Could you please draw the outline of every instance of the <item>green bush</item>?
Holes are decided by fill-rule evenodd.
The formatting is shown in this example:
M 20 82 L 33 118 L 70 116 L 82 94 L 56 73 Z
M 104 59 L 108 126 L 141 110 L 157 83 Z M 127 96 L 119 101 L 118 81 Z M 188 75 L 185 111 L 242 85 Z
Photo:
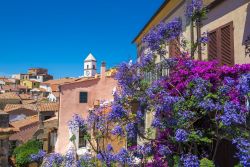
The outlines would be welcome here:
M 42 149 L 42 142 L 35 140 L 31 140 L 26 143 L 25 143 L 22 145 L 15 148 L 13 154 L 16 160 L 16 165 L 19 167 L 23 167 L 27 165 L 30 161 L 30 158 L 29 158 L 31 154 L 37 154 L 40 149 Z
M 212 163 L 214 162 L 206 158 L 204 158 L 200 160 L 200 167 L 215 167 L 214 163 Z

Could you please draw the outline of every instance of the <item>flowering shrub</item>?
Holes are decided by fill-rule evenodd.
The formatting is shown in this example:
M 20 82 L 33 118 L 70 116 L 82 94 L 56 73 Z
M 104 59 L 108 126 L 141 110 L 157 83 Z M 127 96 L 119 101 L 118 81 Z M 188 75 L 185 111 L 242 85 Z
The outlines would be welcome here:
M 40 151 L 36 154 L 31 154 L 30 157 L 31 161 L 36 162 L 38 162 L 40 164 L 45 156 L 46 154 L 47 153 L 43 150 L 38 150 Z
M 249 166 L 250 153 L 249 150 L 249 128 L 247 125 L 247 119 L 249 115 L 250 77 L 250 64 L 236 65 L 231 67 L 225 66 L 221 66 L 215 61 L 201 61 L 191 59 L 188 51 L 184 50 L 180 55 L 175 58 L 162 60 L 161 64 L 155 65 L 155 59 L 156 55 L 164 55 L 166 52 L 165 47 L 168 42 L 180 36 L 182 29 L 180 19 L 175 19 L 168 23 L 162 23 L 157 26 L 148 33 L 143 40 L 144 44 L 149 48 L 140 58 L 140 61 L 135 63 L 124 63 L 120 65 L 116 78 L 118 81 L 120 89 L 115 93 L 115 98 L 109 119 L 120 124 L 113 129 L 113 134 L 120 135 L 125 133 L 128 138 L 132 138 L 137 135 L 148 142 L 144 151 L 143 146 L 136 146 L 137 149 L 129 149 L 130 154 L 125 154 L 138 158 L 147 166 L 153 166 L 156 164 L 164 164 L 164 166 L 173 166 L 177 164 L 185 167 L 194 166 L 200 166 L 207 164 L 214 166 L 215 159 L 220 142 L 225 139 L 232 141 L 236 146 L 238 151 L 235 155 L 243 166 Z M 201 1 L 193 0 L 191 4 L 187 7 L 187 12 L 186 16 L 193 21 L 199 21 L 204 18 L 205 12 Z M 154 69 L 161 69 L 170 68 L 170 74 L 159 78 L 152 83 L 148 83 L 144 78 L 145 73 L 153 72 Z M 143 118 L 141 110 L 143 108 L 146 113 L 152 113 L 154 116 L 151 127 L 141 132 L 137 126 Z M 204 36 L 197 41 L 201 43 L 206 43 L 208 39 Z M 157 129 L 157 134 L 155 138 L 148 132 L 152 132 L 153 128 Z M 138 106 L 135 110 L 134 106 L 135 102 Z
M 149 167 L 157 166 L 161 167 L 176 166 L 190 167 L 207 166 L 215 167 L 217 153 L 220 142 L 227 140 L 236 146 L 237 152 L 235 155 L 238 159 L 240 164 L 246 167 L 250 165 L 250 158 L 249 125 L 248 120 L 249 116 L 250 82 L 250 64 L 236 65 L 231 67 L 227 66 L 221 66 L 215 61 L 205 61 L 193 60 L 189 54 L 189 51 L 184 48 L 176 58 L 163 59 L 161 63 L 155 64 L 156 55 L 160 55 L 164 58 L 166 45 L 171 41 L 179 37 L 182 31 L 182 22 L 178 17 L 168 23 L 161 23 L 150 31 L 143 40 L 144 43 L 148 48 L 140 58 L 140 61 L 135 63 L 122 63 L 119 67 L 116 77 L 118 82 L 119 88 L 114 94 L 114 100 L 111 106 L 102 105 L 97 109 L 91 112 L 85 121 L 79 115 L 75 115 L 69 123 L 69 127 L 72 131 L 77 128 L 82 128 L 89 131 L 95 129 L 94 134 L 95 139 L 91 138 L 90 134 L 87 135 L 88 141 L 97 155 L 96 157 L 105 165 L 109 167 L 118 164 L 133 166 L 139 165 Z M 91 143 L 92 140 L 102 139 L 111 134 L 130 139 L 134 139 L 138 136 L 145 141 L 143 145 L 132 146 L 127 149 L 123 148 L 118 153 L 114 153 L 112 146 L 108 145 L 100 150 L 97 150 Z M 187 7 L 186 15 L 189 20 L 198 22 L 205 17 L 205 11 L 201 0 L 192 0 L 191 4 Z M 168 76 L 161 76 L 151 83 L 145 80 L 145 74 L 152 73 L 156 70 L 161 70 L 164 69 L 170 69 Z M 142 131 L 139 126 L 145 120 L 144 115 L 153 115 L 152 126 Z M 75 158 L 72 154 L 66 156 L 66 163 L 72 164 L 71 160 Z M 197 42 L 202 43 L 206 43 L 208 39 L 204 35 Z M 112 111 L 106 112 L 107 107 Z M 155 130 L 157 135 L 152 135 Z M 180 46 L 185 46 L 185 44 L 180 44 Z M 115 126 L 107 126 L 109 124 Z
M 31 162 L 32 160 L 37 161 L 37 162 L 41 160 L 44 155 L 44 152 L 40 149 L 42 149 L 42 142 L 35 140 L 29 140 L 29 141 L 19 146 L 14 149 L 13 155 L 15 158 L 17 167 L 20 167 L 25 166 Z M 38 154 L 36 157 L 35 155 L 38 153 Z M 33 158 L 35 159 L 32 159 Z

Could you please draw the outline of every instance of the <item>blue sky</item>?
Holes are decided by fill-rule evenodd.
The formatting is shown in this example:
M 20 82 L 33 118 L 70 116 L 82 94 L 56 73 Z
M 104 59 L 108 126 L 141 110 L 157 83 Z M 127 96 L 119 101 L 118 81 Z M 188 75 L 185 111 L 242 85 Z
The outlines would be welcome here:
M 136 35 L 159 7 L 164 0 L 76 0 L 0 0 L 0 75 L 7 75 L 15 73 L 25 73 L 29 67 L 41 67 L 48 68 L 50 73 L 57 78 L 69 76 L 78 76 L 82 75 L 83 60 L 91 51 L 98 61 L 98 68 L 101 61 L 105 60 L 108 67 L 116 65 L 123 61 L 127 61 L 136 57 L 136 51 L 135 47 L 131 42 Z

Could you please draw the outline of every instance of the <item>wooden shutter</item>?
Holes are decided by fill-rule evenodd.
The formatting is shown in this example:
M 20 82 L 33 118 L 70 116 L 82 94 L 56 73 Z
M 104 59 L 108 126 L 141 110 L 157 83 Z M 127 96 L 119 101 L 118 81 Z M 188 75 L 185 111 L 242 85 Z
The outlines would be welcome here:
M 211 60 L 218 59 L 218 53 L 217 49 L 218 51 L 217 42 L 217 36 L 218 32 L 216 30 L 208 34 L 209 41 L 208 44 L 208 60 Z
M 220 29 L 221 33 L 221 47 L 220 45 L 221 53 L 221 64 L 223 65 L 227 65 L 231 66 L 234 65 L 234 49 L 233 32 L 233 25 L 231 22 Z
M 178 56 L 181 54 L 179 44 L 179 38 L 178 38 L 176 39 L 175 39 L 169 42 L 169 56 L 170 58 Z
M 231 22 L 218 28 L 212 31 L 208 34 L 209 39 L 208 46 L 208 60 L 214 60 L 214 59 L 218 60 L 221 65 L 227 65 L 231 66 L 234 65 L 234 47 L 233 28 L 233 22 Z

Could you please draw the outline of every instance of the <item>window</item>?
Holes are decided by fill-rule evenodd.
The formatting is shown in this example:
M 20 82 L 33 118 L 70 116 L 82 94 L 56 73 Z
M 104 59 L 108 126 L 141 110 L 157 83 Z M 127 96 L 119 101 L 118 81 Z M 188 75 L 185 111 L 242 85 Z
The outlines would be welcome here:
M 234 46 L 233 27 L 233 22 L 231 22 L 218 28 L 208 33 L 209 42 L 208 43 L 208 59 L 211 60 L 217 60 L 222 65 L 227 65 L 231 66 L 234 65 Z
M 56 142 L 57 138 L 57 132 L 58 131 L 54 130 L 50 132 L 49 135 L 49 139 L 48 148 L 49 146 L 48 151 L 50 152 L 54 152 Z
M 87 69 L 89 69 L 89 65 L 87 65 Z
M 84 147 L 86 147 L 87 142 L 86 141 L 85 137 L 84 137 L 86 134 L 86 130 L 84 130 L 80 129 L 79 132 L 79 148 Z
M 47 120 L 51 118 L 53 116 L 44 116 L 44 120 Z
M 95 69 L 95 65 L 93 65 L 93 69 Z
M 87 102 L 88 98 L 87 100 L 88 93 L 86 92 L 80 92 L 80 103 L 87 103 Z

